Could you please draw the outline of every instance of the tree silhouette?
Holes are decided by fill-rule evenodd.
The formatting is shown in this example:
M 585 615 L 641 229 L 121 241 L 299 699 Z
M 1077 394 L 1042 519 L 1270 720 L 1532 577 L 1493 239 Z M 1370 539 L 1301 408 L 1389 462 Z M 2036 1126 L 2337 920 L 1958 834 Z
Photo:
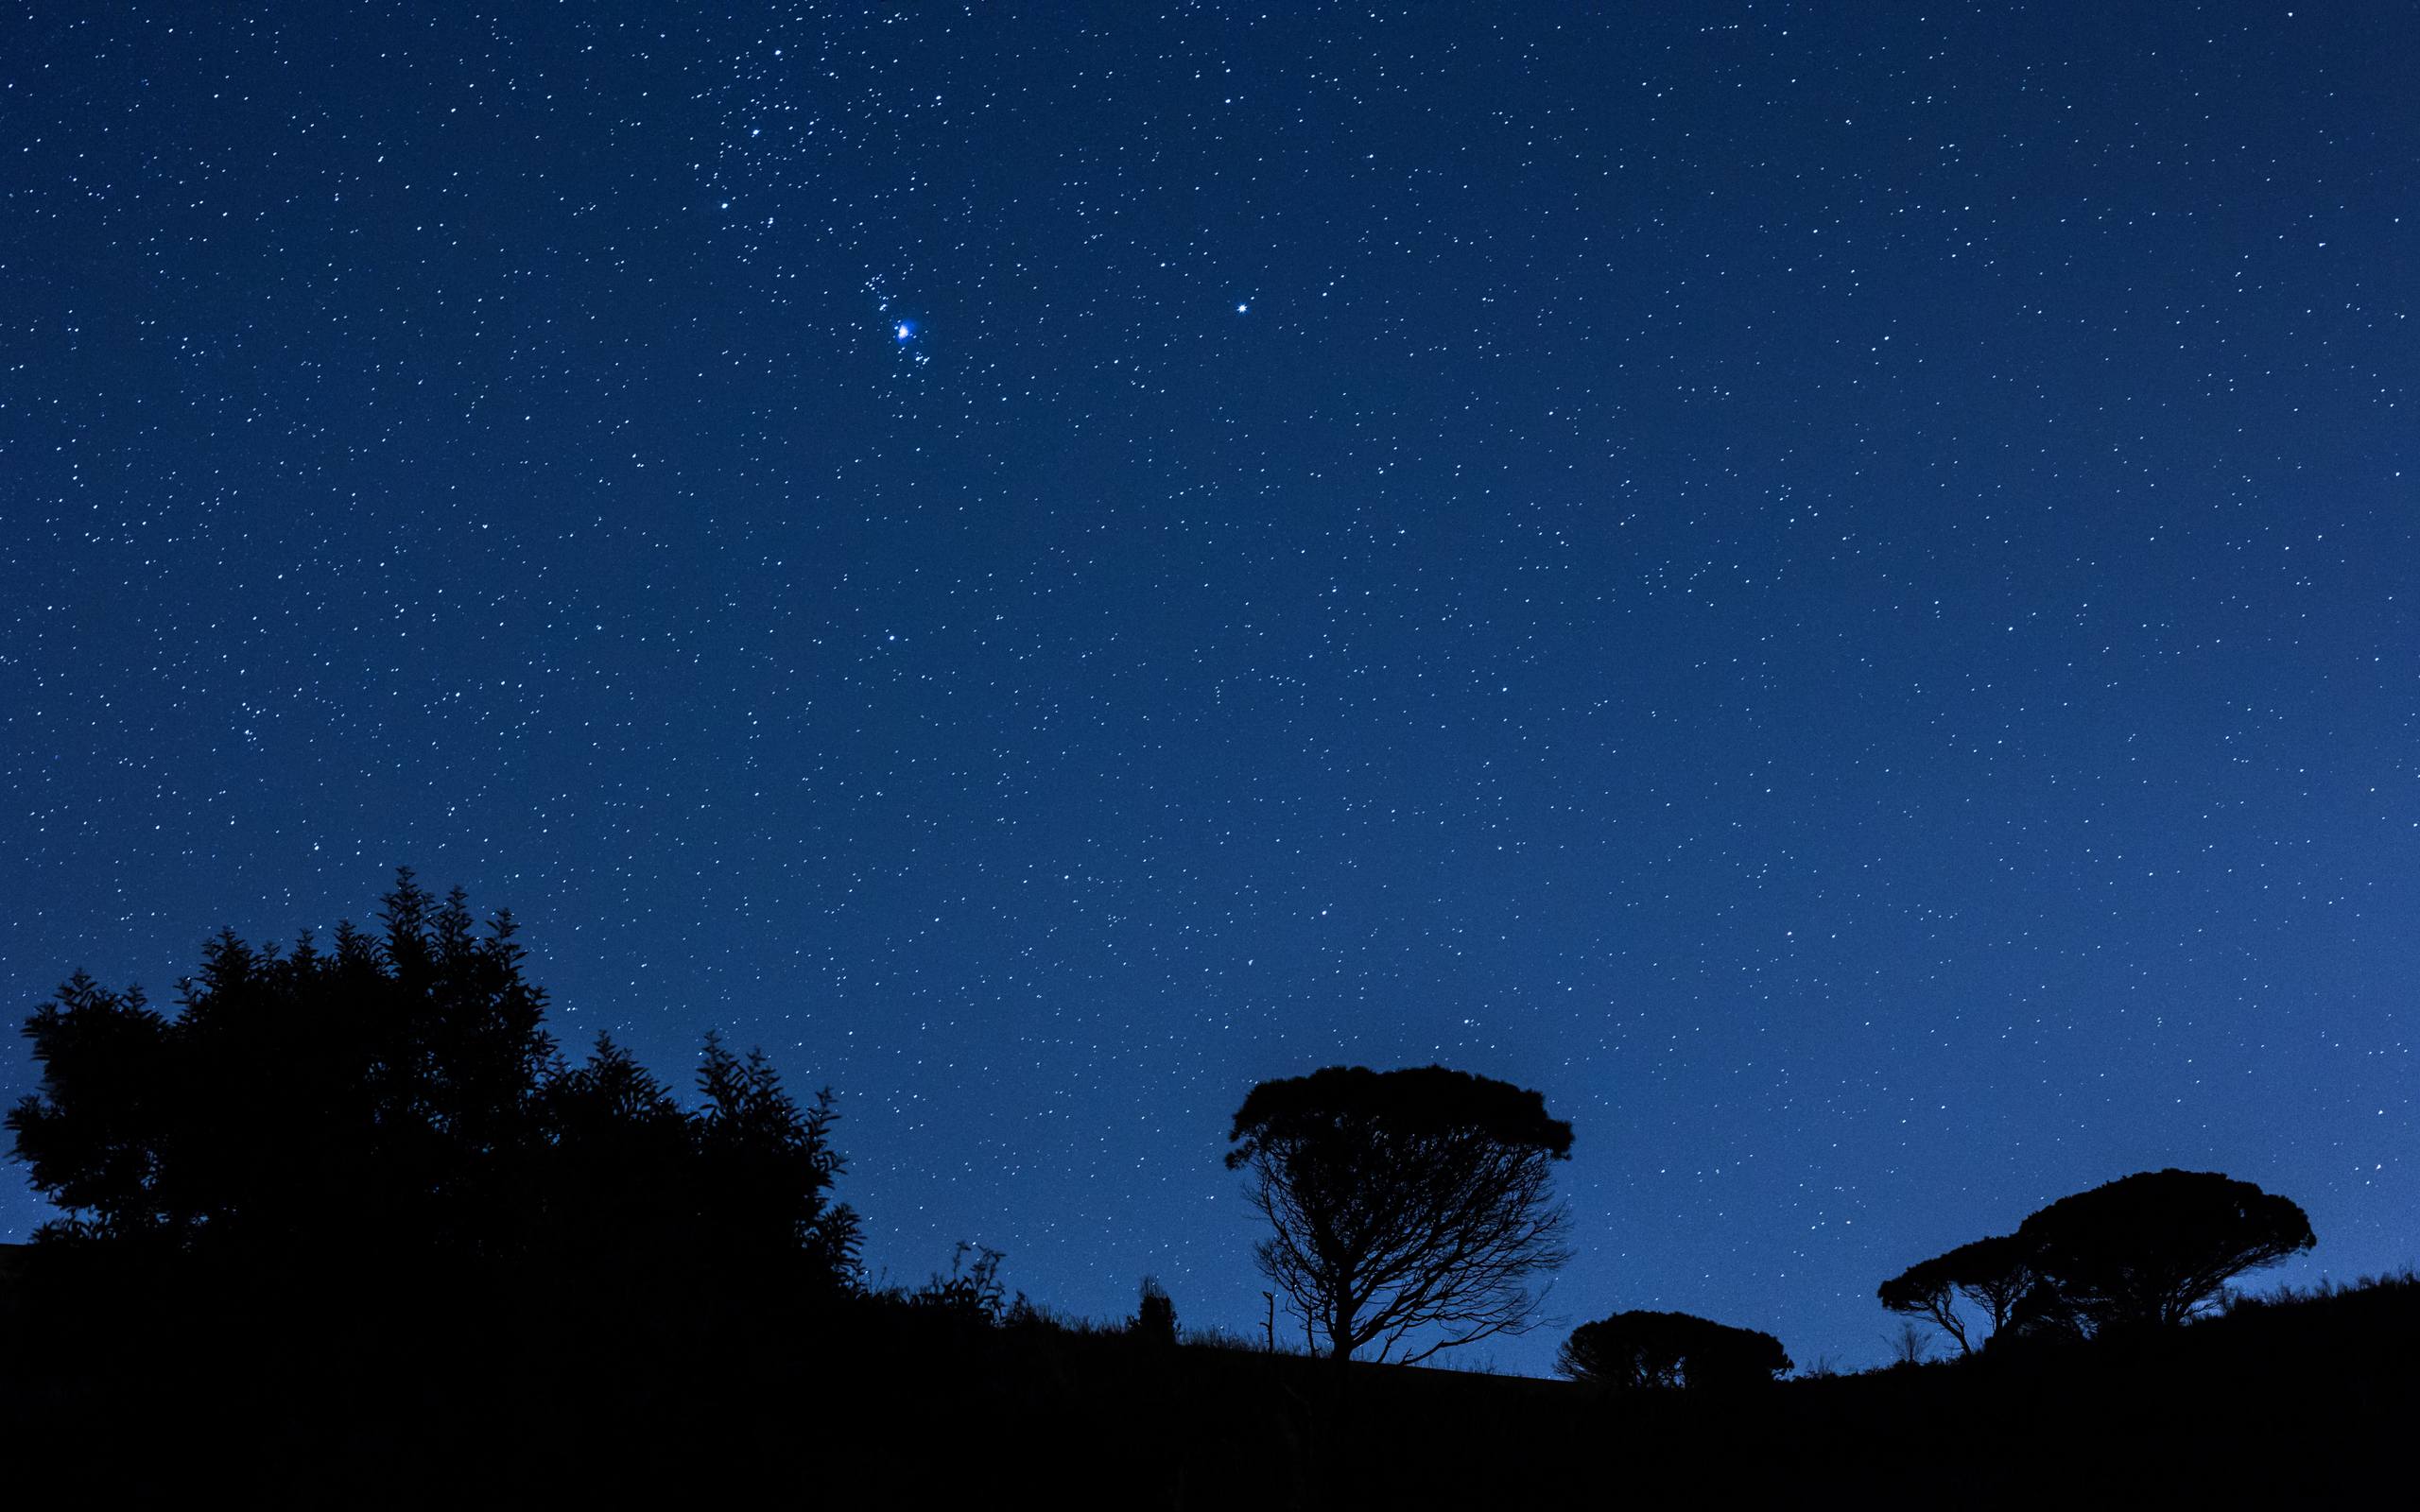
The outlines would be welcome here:
M 1956 1342 L 1962 1353 L 1974 1352 L 1968 1326 L 1955 1304 L 1960 1296 L 1982 1309 L 1990 1319 L 1993 1336 L 2007 1326 L 2019 1302 L 2040 1280 L 2031 1261 L 2031 1246 L 2013 1235 L 1975 1241 L 1911 1267 L 1877 1289 L 1880 1301 L 1891 1312 L 1927 1317 Z
M 2216 1303 L 2232 1278 L 2310 1247 L 2315 1242 L 2307 1216 L 2295 1203 L 2222 1175 L 2168 1170 L 2131 1176 L 2055 1202 L 2026 1219 L 2014 1234 L 1979 1240 L 1910 1267 L 1877 1289 L 1881 1303 L 1893 1312 L 1927 1317 L 1970 1353 L 1975 1342 L 1956 1304 L 1961 1297 L 1982 1309 L 1992 1324 L 1992 1336 L 2087 1337 L 2114 1330 L 2175 1325 Z
M 1234 1119 L 1226 1165 L 1253 1174 L 1251 1200 L 1276 1230 L 1255 1252 L 1260 1268 L 1287 1297 L 1310 1343 L 1341 1361 L 1374 1341 L 1385 1360 L 1413 1330 L 1436 1325 L 1443 1334 L 1404 1357 L 1407 1364 L 1493 1334 L 1524 1332 L 1535 1323 L 1537 1302 L 1524 1282 L 1564 1263 L 1567 1210 L 1550 1200 L 1549 1163 L 1569 1155 L 1571 1127 L 1547 1114 L 1540 1092 L 1433 1066 L 1383 1073 L 1345 1066 L 1254 1086 Z
M 1177 1316 L 1171 1297 L 1155 1277 L 1146 1275 L 1141 1281 L 1137 1314 L 1130 1322 L 1129 1331 L 1135 1337 L 1156 1348 L 1173 1349 L 1179 1341 Z
M 20 1101 L 7 1120 L 35 1184 L 66 1212 L 41 1235 L 98 1237 L 233 1253 L 319 1245 L 475 1250 L 495 1235 L 507 1153 L 527 1136 L 531 1097 L 552 1045 L 540 1027 L 544 995 L 523 981 L 509 914 L 478 930 L 458 890 L 440 905 L 404 871 L 384 902 L 382 937 L 339 926 L 329 953 L 305 934 L 289 955 L 222 934 L 205 947 L 199 974 L 184 982 L 174 1018 L 154 1013 L 136 993 L 109 994 L 80 972 L 27 1022 L 43 1090 Z
M 2292 1201 L 2220 1174 L 2170 1169 L 2131 1176 L 2060 1200 L 2027 1218 L 2016 1232 L 2050 1296 L 2036 1299 L 2031 1311 L 2042 1318 L 2070 1317 L 2088 1333 L 2178 1324 L 2215 1304 L 2231 1279 L 2312 1247 L 2316 1241 L 2305 1212 Z
M 859 1228 L 852 1209 L 828 1205 L 825 1196 L 844 1164 L 830 1143 L 829 1129 L 838 1117 L 830 1091 L 820 1091 L 812 1107 L 803 1110 L 782 1087 L 778 1074 L 760 1048 L 739 1057 L 708 1033 L 698 1080 L 705 1104 L 693 1120 L 695 1199 L 709 1226 L 708 1247 L 727 1264 L 740 1264 L 754 1274 L 801 1263 L 835 1277 L 855 1269 Z
M 585 1297 L 637 1292 L 666 1293 L 683 1283 L 695 1245 L 696 1204 L 689 1185 L 692 1142 L 691 1121 L 666 1087 L 610 1038 L 600 1035 L 587 1062 L 577 1069 L 558 1066 L 540 1094 L 540 1140 L 527 1155 L 523 1231 L 532 1259 L 568 1291 Z
M 1729 1389 L 1769 1383 L 1793 1367 L 1781 1343 L 1769 1333 L 1725 1325 L 1681 1312 L 1629 1311 L 1575 1329 L 1558 1355 L 1557 1367 L 1566 1378 L 1620 1391 L 1661 1389 Z
M 160 1188 L 156 1132 L 175 1086 L 167 1043 L 168 1021 L 149 1007 L 139 988 L 121 995 L 105 990 L 79 970 L 25 1026 L 43 1074 L 43 1091 L 22 1099 L 7 1116 L 17 1159 L 27 1164 L 30 1182 L 64 1213 L 36 1229 L 36 1240 L 100 1240 L 127 1244 L 175 1240 L 182 1226 Z
M 211 942 L 173 1017 L 152 1010 L 137 992 L 112 994 L 79 972 L 26 1022 L 43 1083 L 6 1117 L 33 1182 L 62 1212 L 35 1237 L 226 1262 L 229 1271 L 352 1266 L 359 1257 L 527 1263 L 738 1284 L 811 1277 L 844 1280 L 854 1266 L 856 1217 L 827 1199 L 842 1162 L 830 1144 L 830 1095 L 802 1112 L 761 1053 L 739 1058 L 709 1036 L 699 1075 L 703 1107 L 686 1113 L 648 1073 L 607 1040 L 579 1070 L 562 1064 L 542 1026 L 544 993 L 525 980 L 509 914 L 477 928 L 458 889 L 439 904 L 404 870 L 382 903 L 378 936 L 340 924 L 327 952 L 305 934 L 289 954 L 223 934 Z

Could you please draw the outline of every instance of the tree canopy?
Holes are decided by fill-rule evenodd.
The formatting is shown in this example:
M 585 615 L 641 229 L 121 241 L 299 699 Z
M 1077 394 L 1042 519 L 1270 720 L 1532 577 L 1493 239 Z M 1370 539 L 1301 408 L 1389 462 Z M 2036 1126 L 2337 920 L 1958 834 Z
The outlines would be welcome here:
M 1439 1333 L 1408 1349 L 1408 1362 L 1495 1334 L 1527 1332 L 1537 1311 L 1526 1280 L 1564 1264 L 1567 1211 L 1551 1199 L 1548 1163 L 1569 1156 L 1571 1125 L 1547 1115 L 1542 1093 L 1481 1076 L 1433 1066 L 1382 1073 L 1360 1067 L 1334 1067 L 1253 1087 L 1234 1119 L 1226 1164 L 1253 1175 L 1252 1201 L 1275 1230 L 1255 1251 L 1261 1269 L 1284 1294 L 1312 1345 L 1341 1360 L 1374 1342 L 1386 1359 L 1415 1331 L 1433 1326 Z
M 1722 1324 L 1685 1313 L 1629 1310 L 1575 1329 L 1558 1354 L 1557 1368 L 1570 1379 L 1620 1391 L 1658 1389 L 1734 1389 L 1771 1383 L 1793 1367 L 1782 1344 L 1770 1333 Z
M 1984 1310 L 1995 1334 L 2007 1325 L 2015 1308 L 2039 1280 L 2029 1244 L 2013 1236 L 1999 1236 L 1975 1241 L 1913 1266 L 1878 1288 L 1881 1303 L 1892 1312 L 1924 1316 L 1948 1334 L 1965 1354 L 1974 1349 L 1967 1323 L 1957 1308 L 1959 1296 Z
M 2295 1202 L 2221 1174 L 2170 1169 L 2131 1176 L 2059 1200 L 2024 1220 L 2015 1236 L 2031 1249 L 2035 1267 L 2063 1304 L 2092 1332 L 2133 1327 L 2175 1325 L 2214 1304 L 2232 1279 L 2312 1247 L 2316 1241 L 2306 1213 Z
M 1878 1288 L 1879 1300 L 1893 1312 L 1927 1317 L 1966 1350 L 1973 1347 L 1971 1325 L 1956 1306 L 1960 1297 L 1983 1310 L 1995 1338 L 2004 1333 L 2092 1335 L 2115 1330 L 2179 1324 L 2215 1303 L 2233 1278 L 2313 1246 L 2315 1236 L 2297 1204 L 2221 1174 L 2166 1170 L 2131 1176 L 2059 1200 L 2028 1217 L 2013 1235 L 1980 1239 L 1912 1266 Z
M 709 1035 L 699 1072 L 700 1107 L 686 1110 L 622 1049 L 602 1039 L 583 1067 L 566 1065 L 542 1026 L 545 994 L 525 980 L 509 914 L 477 927 L 459 890 L 439 903 L 405 871 L 383 900 L 378 935 L 339 924 L 328 951 L 304 935 L 289 954 L 219 935 L 170 1015 L 77 974 L 26 1023 L 43 1082 L 6 1116 L 34 1185 L 62 1211 L 36 1239 L 266 1264 L 310 1265 L 312 1254 L 606 1265 L 671 1265 L 730 1279 L 774 1270 L 839 1280 L 853 1263 L 857 1220 L 829 1195 L 843 1162 L 830 1144 L 830 1098 L 802 1111 L 761 1053 L 739 1057 Z

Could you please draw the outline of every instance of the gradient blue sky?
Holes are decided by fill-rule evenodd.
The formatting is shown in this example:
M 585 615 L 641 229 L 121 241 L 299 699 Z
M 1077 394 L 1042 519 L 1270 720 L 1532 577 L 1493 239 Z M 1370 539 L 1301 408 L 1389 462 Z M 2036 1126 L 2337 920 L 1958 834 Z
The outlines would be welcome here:
M 1563 1180 L 1581 1241 L 1556 1310 L 1680 1309 L 1776 1332 L 1802 1363 L 1880 1360 L 1879 1280 L 2082 1187 L 2162 1165 L 2222 1170 L 2303 1202 L 2322 1240 L 2300 1278 L 2420 1259 L 2412 992 L 2420 972 L 2420 542 L 2413 528 L 2418 12 L 2406 6 L 834 7 L 738 4 L 721 17 L 599 5 L 17 9 L 0 30 L 0 988 L 27 1011 L 74 968 L 167 993 L 217 926 L 269 939 L 370 914 L 397 864 L 517 913 L 568 1045 L 608 1029 L 678 1077 L 708 1027 L 768 1047 L 794 1086 L 834 1085 L 873 1264 L 917 1280 L 969 1238 L 1007 1250 L 1006 1281 L 1068 1312 L 1120 1315 L 1153 1271 L 1187 1323 L 1258 1327 L 1253 1224 L 1219 1156 L 1252 1083 L 1339 1062 L 1451 1065 L 1540 1088 L 1579 1136 Z M 0 1236 L 23 1236 L 43 1210 L 16 1177 L 0 1186 Z M 1501 1367 L 1544 1371 L 1561 1331 L 1493 1349 Z M 0 1092 L 31 1085 L 21 1044 L 0 1051 Z

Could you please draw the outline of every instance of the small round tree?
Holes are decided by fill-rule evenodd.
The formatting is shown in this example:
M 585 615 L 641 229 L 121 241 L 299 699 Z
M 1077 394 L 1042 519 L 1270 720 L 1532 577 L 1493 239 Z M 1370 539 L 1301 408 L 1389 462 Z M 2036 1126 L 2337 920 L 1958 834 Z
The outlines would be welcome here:
M 1780 1342 L 1770 1333 L 1725 1325 L 1689 1314 L 1630 1310 L 1575 1329 L 1558 1355 L 1557 1367 L 1567 1378 L 1618 1391 L 1664 1389 L 1733 1389 L 1768 1383 L 1790 1370 L 1793 1365 Z

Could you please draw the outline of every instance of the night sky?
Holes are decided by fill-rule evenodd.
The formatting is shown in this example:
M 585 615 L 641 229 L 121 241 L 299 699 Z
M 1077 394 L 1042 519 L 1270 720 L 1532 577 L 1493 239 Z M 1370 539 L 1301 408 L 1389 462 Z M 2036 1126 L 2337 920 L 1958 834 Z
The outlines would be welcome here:
M 967 1238 L 1006 1250 L 1003 1280 L 1066 1313 L 1122 1317 L 1152 1271 L 1187 1324 L 1259 1329 L 1254 1219 L 1219 1159 L 1251 1084 L 1335 1063 L 1444 1064 L 1539 1088 L 1579 1138 L 1560 1177 L 1579 1239 L 1553 1310 L 1680 1309 L 1777 1333 L 1802 1364 L 1883 1359 L 1878 1280 L 2073 1191 L 2163 1165 L 2221 1170 L 2302 1202 L 2322 1241 L 2298 1280 L 2419 1259 L 2420 900 L 2420 207 L 2419 11 L 2406 5 L 1091 7 L 536 6 L 15 5 L 0 31 L 0 986 L 14 1020 L 78 967 L 167 999 L 218 926 L 272 940 L 371 915 L 398 865 L 517 914 L 567 1049 L 608 1030 L 684 1086 L 704 1029 L 768 1048 L 795 1090 L 833 1085 L 873 1267 L 918 1282 Z M 1563 1329 L 1471 1353 L 1543 1373 Z M 23 1238 L 46 1210 L 7 1175 L 0 1237 Z M 11 1035 L 0 1095 L 34 1079 Z

